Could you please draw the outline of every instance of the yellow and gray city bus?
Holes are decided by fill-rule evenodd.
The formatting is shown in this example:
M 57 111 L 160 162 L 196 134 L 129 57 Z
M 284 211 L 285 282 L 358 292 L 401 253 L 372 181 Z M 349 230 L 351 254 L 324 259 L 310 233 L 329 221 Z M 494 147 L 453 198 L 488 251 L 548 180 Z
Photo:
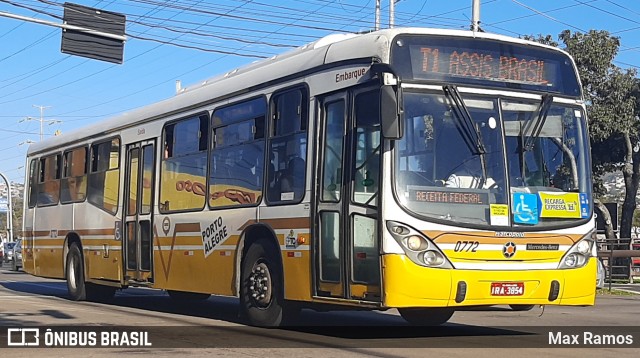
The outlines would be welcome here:
M 68 134 L 42 141 L 29 147 L 24 222 L 24 270 L 36 276 L 66 279 L 73 300 L 108 298 L 118 289 L 138 286 L 162 289 L 178 301 L 204 299 L 212 295 L 239 297 L 242 313 L 252 325 L 279 326 L 303 307 L 382 310 L 395 307 L 410 324 L 442 324 L 464 306 L 510 305 L 516 310 L 539 305 L 593 305 L 595 297 L 596 269 L 591 175 L 586 112 L 576 67 L 570 55 L 554 47 L 494 34 L 419 28 L 395 28 L 364 34 L 332 35 L 292 51 L 230 72 L 184 90 L 169 99 Z

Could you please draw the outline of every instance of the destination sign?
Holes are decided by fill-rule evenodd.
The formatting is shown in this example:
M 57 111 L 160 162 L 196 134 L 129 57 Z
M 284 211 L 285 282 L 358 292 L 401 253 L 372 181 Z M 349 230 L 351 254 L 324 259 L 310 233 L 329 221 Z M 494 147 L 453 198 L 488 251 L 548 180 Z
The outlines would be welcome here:
M 418 46 L 411 52 L 419 52 L 420 72 L 435 73 L 488 80 L 518 82 L 540 85 L 549 85 L 553 83 L 553 76 L 544 68 L 548 66 L 544 59 L 530 57 L 502 55 L 494 52 L 475 50 L 468 50 L 445 47 L 426 47 Z
M 581 91 L 573 61 L 566 53 L 534 44 L 452 35 L 399 35 L 393 43 L 391 57 L 391 65 L 401 78 L 406 80 L 427 81 L 441 85 L 450 84 L 469 84 L 474 86 L 517 89 L 522 90 L 561 93 L 568 96 L 581 96 Z
M 489 202 L 488 193 L 478 193 L 454 191 L 432 190 L 409 190 L 409 199 L 413 201 L 435 203 L 471 204 L 472 205 L 487 205 Z

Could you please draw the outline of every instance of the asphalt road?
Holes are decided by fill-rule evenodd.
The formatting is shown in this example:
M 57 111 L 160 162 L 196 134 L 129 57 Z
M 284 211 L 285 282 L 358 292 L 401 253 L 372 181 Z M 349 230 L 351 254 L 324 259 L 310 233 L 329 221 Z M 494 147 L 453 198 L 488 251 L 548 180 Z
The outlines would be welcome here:
M 524 312 L 513 312 L 508 307 L 496 306 L 482 310 L 458 311 L 446 325 L 436 328 L 409 326 L 394 309 L 383 312 L 319 312 L 304 310 L 295 326 L 279 329 L 265 329 L 246 326 L 238 316 L 238 303 L 236 299 L 215 297 L 202 302 L 176 303 L 163 291 L 147 289 L 128 289 L 120 292 L 108 303 L 75 302 L 68 300 L 65 281 L 37 278 L 21 272 L 13 272 L 0 268 L 0 349 L 14 357 L 32 357 L 37 355 L 82 357 L 110 356 L 116 353 L 144 354 L 158 356 L 190 355 L 195 356 L 214 354 L 225 357 L 313 357 L 320 356 L 345 357 L 350 356 L 417 357 L 434 354 L 458 357 L 474 356 L 479 358 L 505 354 L 521 356 L 547 355 L 552 348 L 554 356 L 564 357 L 637 356 L 640 351 L 640 296 L 600 295 L 594 307 L 567 307 L 549 306 Z M 115 342 L 123 343 L 124 335 L 131 344 L 134 331 L 146 333 L 150 347 L 100 348 L 7 348 L 9 329 L 17 327 L 37 327 L 42 331 L 48 328 L 60 335 L 79 334 L 95 334 L 99 345 L 102 332 L 120 332 Z M 613 337 L 611 342 L 593 341 L 606 335 Z M 559 349 L 557 343 L 568 343 Z M 582 343 L 576 347 L 573 341 Z

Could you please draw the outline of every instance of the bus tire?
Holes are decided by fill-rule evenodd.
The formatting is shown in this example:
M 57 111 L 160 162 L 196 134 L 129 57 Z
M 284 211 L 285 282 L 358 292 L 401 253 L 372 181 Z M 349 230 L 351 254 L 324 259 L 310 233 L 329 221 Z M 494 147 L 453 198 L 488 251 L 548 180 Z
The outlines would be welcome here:
M 75 301 L 83 301 L 87 299 L 84 271 L 83 255 L 76 243 L 72 243 L 67 254 L 66 271 L 67 287 L 70 298 Z
M 210 294 L 190 292 L 167 290 L 168 295 L 174 300 L 178 302 L 193 301 L 202 301 L 206 300 L 211 296 Z
M 76 243 L 72 243 L 67 256 L 66 274 L 68 291 L 72 300 L 77 301 L 83 301 L 88 300 L 101 302 L 110 300 L 115 294 L 116 288 L 108 286 L 85 282 L 85 278 L 83 256 L 81 251 Z
M 509 305 L 512 310 L 515 311 L 528 311 L 533 309 L 535 305 Z
M 260 240 L 250 246 L 242 262 L 241 283 L 240 295 L 242 315 L 248 320 L 251 325 L 266 327 L 279 327 L 283 322 L 284 311 L 283 307 L 284 299 L 281 263 L 277 255 L 266 240 Z
M 443 324 L 449 320 L 454 313 L 454 309 L 448 308 L 399 308 L 400 315 L 410 324 L 420 326 L 435 326 Z

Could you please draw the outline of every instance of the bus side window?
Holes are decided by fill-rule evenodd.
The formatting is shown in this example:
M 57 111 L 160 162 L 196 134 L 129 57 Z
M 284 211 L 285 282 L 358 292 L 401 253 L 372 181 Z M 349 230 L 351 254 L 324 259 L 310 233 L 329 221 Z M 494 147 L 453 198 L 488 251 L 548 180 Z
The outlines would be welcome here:
M 28 207 L 31 208 L 35 207 L 37 203 L 38 181 L 38 173 L 39 175 L 38 167 L 39 159 L 34 159 L 30 161 L 29 171 L 30 175 L 29 176 L 29 190 Z
M 213 141 L 209 177 L 209 204 L 212 208 L 241 205 L 256 205 L 261 201 L 264 179 L 265 144 L 266 100 L 261 97 L 217 109 L 213 113 L 212 137 Z
M 110 213 L 116 214 L 118 205 L 118 196 L 120 172 L 119 168 L 120 148 L 120 141 L 117 137 L 113 139 L 105 142 L 97 143 L 91 145 L 91 161 L 87 194 L 87 200 L 94 205 L 105 210 Z
M 60 199 L 62 203 L 80 202 L 85 200 L 87 189 L 87 154 L 88 150 L 86 147 L 82 147 L 71 150 L 65 152 L 63 156 L 63 162 Z
M 37 202 L 38 206 L 45 206 L 57 204 L 59 200 L 60 188 L 60 164 L 61 158 L 60 154 L 56 154 L 40 159 L 40 173 L 38 195 Z
M 267 196 L 270 203 L 291 202 L 298 202 L 303 199 L 305 193 L 306 173 L 307 143 L 308 99 L 308 95 L 304 89 L 297 88 L 276 94 L 272 97 L 271 108 L 271 131 L 268 152 L 274 154 L 273 161 L 268 169 L 273 172 L 268 173 L 268 177 L 274 178 L 274 185 L 269 187 Z
M 160 173 L 160 191 L 159 208 L 161 212 L 202 209 L 205 205 L 207 154 L 209 118 L 207 114 L 201 114 L 176 121 L 166 125 L 163 131 L 164 144 L 162 161 Z

